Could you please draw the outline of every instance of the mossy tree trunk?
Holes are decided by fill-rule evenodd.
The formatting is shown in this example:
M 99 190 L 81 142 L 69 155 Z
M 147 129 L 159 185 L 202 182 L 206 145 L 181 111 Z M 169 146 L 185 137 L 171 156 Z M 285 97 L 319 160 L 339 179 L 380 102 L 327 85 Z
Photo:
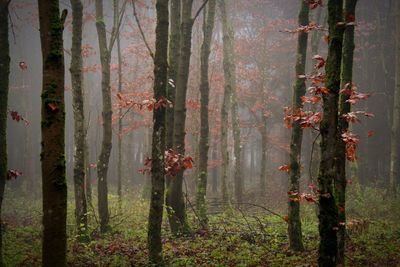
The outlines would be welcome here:
M 173 148 L 176 152 L 182 155 L 185 155 L 185 131 L 186 109 L 186 103 L 187 85 L 188 81 L 191 51 L 191 40 L 193 21 L 191 15 L 193 0 L 182 0 L 182 5 L 181 12 L 182 19 L 180 37 L 180 52 L 178 61 L 178 65 L 175 97 L 174 106 Z M 186 211 L 182 187 L 184 170 L 181 170 L 169 183 L 167 191 L 167 202 L 170 226 L 173 234 L 178 235 L 188 232 L 189 228 L 186 216 Z
M 104 234 L 109 228 L 108 189 L 107 177 L 109 164 L 109 160 L 112 147 L 112 106 L 110 80 L 110 70 L 111 52 L 117 36 L 119 33 L 119 29 L 125 8 L 126 4 L 125 1 L 120 13 L 119 10 L 119 0 L 113 0 L 113 7 L 114 11 L 113 20 L 113 25 L 108 44 L 107 42 L 107 34 L 103 9 L 103 0 L 95 0 L 96 18 L 96 27 L 98 35 L 98 39 L 100 52 L 100 58 L 102 69 L 102 75 L 101 87 L 103 107 L 102 113 L 103 127 L 103 137 L 102 144 L 97 166 L 98 178 L 98 206 L 100 221 L 100 231 Z
M 337 208 L 333 192 L 333 183 L 336 175 L 335 160 L 335 154 L 337 142 L 338 108 L 338 102 L 340 87 L 340 81 L 342 50 L 343 33 L 344 29 L 339 22 L 342 22 L 343 0 L 329 0 L 328 5 L 329 46 L 328 51 L 328 57 L 326 63 L 326 86 L 330 93 L 323 94 L 323 117 L 320 125 L 321 139 L 321 158 L 318 179 L 318 184 L 320 192 L 319 203 L 319 231 L 320 239 L 318 264 L 325 267 L 336 266 L 337 256 L 337 239 L 338 215 Z
M 46 267 L 59 266 L 66 266 L 66 243 L 67 239 L 66 230 L 67 202 L 67 186 L 65 173 L 64 138 L 65 121 L 64 102 L 64 74 L 63 35 L 64 22 L 68 12 L 65 10 L 60 18 L 59 5 L 59 0 L 38 0 L 39 11 L 40 33 L 43 64 L 42 101 L 42 122 L 41 126 L 42 138 L 42 150 L 41 154 L 42 170 L 43 212 L 43 230 L 42 265 Z
M 206 201 L 207 179 L 208 173 L 207 169 L 209 144 L 209 120 L 208 115 L 209 93 L 209 83 L 208 70 L 210 50 L 212 36 L 214 25 L 215 12 L 216 0 L 208 0 L 207 9 L 205 9 L 203 21 L 203 43 L 201 49 L 201 72 L 200 85 L 201 103 L 200 118 L 201 120 L 200 125 L 199 158 L 199 175 L 197 183 L 197 189 L 196 202 L 199 216 L 203 224 L 207 224 L 206 207 Z
M 335 197 L 337 198 L 338 216 L 338 231 L 337 235 L 338 241 L 338 246 L 337 265 L 344 266 L 345 262 L 344 253 L 345 248 L 346 228 L 345 224 L 346 220 L 346 186 L 347 182 L 346 173 L 346 143 L 341 139 L 341 134 L 347 131 L 349 127 L 349 124 L 346 119 L 341 116 L 348 113 L 351 111 L 351 104 L 346 101 L 350 98 L 348 94 L 340 94 L 339 99 L 339 113 L 337 145 L 336 165 L 337 171 L 336 169 L 337 174 L 335 182 Z M 351 86 L 352 82 L 354 47 L 355 49 L 354 38 L 354 25 L 351 24 L 346 26 L 343 38 L 343 44 L 341 78 L 341 89 L 344 89 L 347 85 Z M 345 0 L 344 18 L 346 23 L 354 22 L 357 0 Z
M 9 5 L 9 0 L 0 0 L 0 217 L 2 207 L 5 185 L 8 173 L 7 168 L 7 141 L 6 137 L 7 123 L 7 115 L 9 83 L 10 63 L 8 31 Z M 0 266 L 4 266 L 2 249 L 3 245 L 2 238 L 3 228 L 1 216 L 0 218 Z
M 392 124 L 391 135 L 391 144 L 390 167 L 390 179 L 389 188 L 390 193 L 394 198 L 396 195 L 397 181 L 399 181 L 400 167 L 399 157 L 400 131 L 400 4 L 397 0 L 395 4 L 396 14 L 396 50 L 395 85 L 394 99 L 393 106 Z
M 117 190 L 119 206 L 121 209 L 122 201 L 122 140 L 123 142 L 122 135 L 122 109 L 120 108 L 118 112 L 119 116 L 118 121 L 118 149 L 117 182 Z M 120 35 L 118 32 L 117 37 L 117 45 L 118 67 L 118 92 L 122 94 L 122 57 L 121 52 Z
M 225 84 L 225 91 L 229 92 L 229 97 L 231 113 L 232 125 L 234 144 L 234 155 L 235 159 L 234 176 L 234 192 L 236 203 L 242 203 L 243 183 L 241 165 L 241 155 L 240 132 L 236 86 L 235 62 L 234 43 L 234 33 L 230 18 L 226 7 L 225 0 L 219 0 L 219 6 L 221 13 L 223 37 L 223 64 Z
M 304 75 L 307 55 L 308 37 L 308 33 L 301 31 L 298 34 L 297 47 L 296 72 L 296 79 L 293 91 L 292 111 L 295 112 L 303 108 L 302 97 L 306 92 L 306 87 L 305 80 L 299 77 L 299 75 Z M 295 192 L 299 193 L 300 187 L 299 181 L 301 177 L 301 151 L 303 135 L 303 131 L 299 121 L 295 121 L 292 126 L 290 149 L 290 173 L 289 186 L 288 190 L 291 192 Z M 304 248 L 302 240 L 302 236 L 300 214 L 300 205 L 299 201 L 292 201 L 289 197 L 288 204 L 288 225 L 289 247 L 295 251 L 302 251 Z M 299 25 L 304 26 L 309 25 L 309 3 L 305 1 L 301 0 L 301 5 L 298 20 Z
M 74 167 L 74 182 L 75 204 L 75 215 L 78 232 L 79 235 L 85 235 L 87 228 L 87 207 L 85 187 L 85 145 L 85 131 L 83 83 L 82 62 L 82 48 L 83 8 L 82 2 L 79 0 L 71 0 L 72 12 L 73 19 L 72 24 L 73 28 L 72 33 L 71 64 L 70 68 L 72 84 L 73 96 L 74 126 L 74 140 L 75 144 Z
M 163 257 L 162 256 L 161 229 L 163 215 L 165 182 L 164 175 L 164 157 L 166 137 L 166 109 L 163 107 L 153 110 L 152 156 L 151 179 L 152 184 L 148 228 L 148 239 L 149 261 L 158 266 L 162 264 Z M 157 0 L 156 5 L 157 18 L 156 35 L 156 46 L 154 62 L 154 97 L 157 101 L 166 96 L 167 78 L 168 35 L 169 18 L 168 4 L 168 0 Z

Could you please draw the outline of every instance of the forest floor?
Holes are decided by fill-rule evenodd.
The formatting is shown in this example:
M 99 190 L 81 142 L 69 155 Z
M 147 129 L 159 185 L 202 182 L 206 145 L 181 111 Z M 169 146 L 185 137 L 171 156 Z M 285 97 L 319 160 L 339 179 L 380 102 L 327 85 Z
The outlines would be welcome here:
M 166 220 L 163 225 L 163 250 L 166 266 L 317 266 L 318 232 L 316 210 L 313 205 L 305 203 L 302 207 L 302 223 L 305 252 L 295 253 L 289 250 L 286 232 L 287 225 L 283 217 L 269 213 L 264 209 L 249 205 L 223 213 L 217 208 L 212 208 L 209 217 L 209 231 L 201 230 L 195 215 L 189 208 L 189 221 L 193 228 L 193 236 L 175 239 L 169 232 Z M 96 219 L 91 209 L 90 240 L 86 242 L 79 242 L 74 230 L 73 207 L 73 200 L 69 201 L 68 232 L 68 266 L 147 266 L 147 247 L 146 249 L 148 201 L 124 197 L 122 208 L 118 206 L 116 196 L 110 196 L 111 224 L 112 230 L 108 235 L 100 236 L 96 231 Z M 354 194 L 348 201 L 348 237 L 346 249 L 347 266 L 400 266 L 400 207 L 392 201 L 385 200 L 385 193 L 377 190 L 365 189 L 362 193 Z M 5 200 L 3 213 L 4 221 L 4 255 L 7 266 L 41 266 L 41 210 L 40 201 L 30 201 L 19 196 L 11 196 L 9 191 Z M 281 209 L 285 211 L 285 205 L 281 205 Z

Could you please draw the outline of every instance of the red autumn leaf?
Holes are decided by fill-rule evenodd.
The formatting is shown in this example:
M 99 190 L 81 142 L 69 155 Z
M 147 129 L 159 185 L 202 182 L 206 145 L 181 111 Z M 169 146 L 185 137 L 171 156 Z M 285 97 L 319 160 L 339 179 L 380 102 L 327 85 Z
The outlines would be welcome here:
M 17 177 L 21 176 L 24 174 L 20 171 L 15 169 L 10 169 L 9 171 L 8 169 L 7 176 L 7 180 L 17 179 Z
M 315 60 L 317 60 L 317 62 L 314 66 L 315 69 L 319 69 L 324 67 L 326 62 L 324 58 L 322 56 L 318 55 L 314 55 L 312 59 Z
M 19 61 L 19 66 L 22 71 L 24 71 L 28 69 L 28 67 L 26 63 L 27 62 L 22 61 L 20 63 Z
M 374 135 L 374 131 L 373 130 L 369 130 L 367 134 L 368 134 L 368 138 L 372 137 Z
M 281 165 L 283 166 L 279 166 L 278 169 L 278 170 L 282 171 L 289 172 L 291 168 L 290 169 L 290 165 Z
M 54 111 L 58 110 L 58 105 L 55 103 L 48 103 L 47 106 L 52 110 L 50 111 Z
M 308 1 L 309 5 L 309 8 L 312 9 L 316 9 L 318 7 L 323 5 L 322 2 L 322 0 L 310 0 Z

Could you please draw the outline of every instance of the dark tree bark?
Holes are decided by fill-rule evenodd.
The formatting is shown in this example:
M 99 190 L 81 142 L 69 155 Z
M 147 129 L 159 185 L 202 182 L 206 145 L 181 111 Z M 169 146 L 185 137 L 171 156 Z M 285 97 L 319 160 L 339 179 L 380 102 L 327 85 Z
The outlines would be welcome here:
M 333 191 L 333 183 L 336 175 L 335 160 L 335 154 L 337 142 L 338 108 L 338 102 L 340 87 L 340 81 L 343 33 L 344 29 L 338 22 L 342 22 L 343 0 L 329 0 L 328 6 L 329 43 L 328 56 L 325 69 L 326 71 L 326 86 L 329 91 L 329 94 L 323 94 L 323 117 L 320 125 L 321 139 L 321 159 L 318 180 L 318 184 L 320 192 L 319 203 L 319 232 L 320 236 L 319 255 L 318 262 L 319 266 L 330 267 L 336 266 L 337 256 L 337 239 L 338 213 Z
M 68 12 L 64 10 L 60 18 L 59 0 L 38 0 L 39 11 L 40 33 L 43 63 L 42 102 L 42 121 L 41 125 L 42 135 L 42 150 L 41 154 L 42 170 L 43 212 L 43 229 L 42 264 L 47 267 L 60 266 L 66 266 L 66 241 L 67 187 L 65 172 L 64 139 L 65 116 L 64 109 L 64 74 L 63 35 L 64 22 Z
M 72 84 L 73 96 L 74 124 L 74 138 L 75 144 L 74 167 L 74 182 L 75 204 L 75 213 L 77 229 L 79 235 L 85 235 L 87 228 L 87 207 L 85 187 L 85 153 L 84 149 L 86 145 L 85 143 L 84 108 L 84 98 L 82 84 L 83 75 L 82 72 L 82 48 L 83 8 L 82 2 L 79 0 L 71 0 L 72 12 L 73 19 L 72 22 L 73 30 L 71 56 L 71 64 L 70 68 Z
M 240 133 L 236 87 L 234 40 L 234 33 L 229 16 L 228 15 L 226 5 L 224 0 L 219 0 L 219 7 L 221 11 L 223 38 L 223 64 L 225 84 L 225 89 L 229 94 L 230 103 L 234 145 L 235 168 L 234 175 L 234 189 L 235 199 L 237 203 L 242 203 L 243 183 L 241 165 L 241 156 Z
M 390 174 L 389 191 L 392 196 L 395 197 L 397 193 L 397 181 L 399 181 L 400 167 L 399 168 L 400 162 L 399 163 L 400 155 L 399 157 L 400 131 L 400 4 L 397 0 L 395 4 L 396 14 L 396 50 L 395 85 L 393 108 L 392 122 L 391 133 L 391 143 L 390 166 Z
M 308 38 L 308 33 L 300 31 L 298 35 L 296 70 L 296 81 L 293 90 L 293 99 L 292 110 L 295 112 L 303 108 L 302 97 L 306 92 L 306 85 L 304 79 L 299 78 L 299 75 L 304 75 L 305 71 L 307 54 Z M 301 173 L 300 169 L 301 163 L 301 152 L 303 132 L 299 121 L 295 121 L 292 126 L 290 149 L 290 167 L 289 192 L 299 192 Z M 295 251 L 300 251 L 304 250 L 302 239 L 301 223 L 300 216 L 300 203 L 297 201 L 292 201 L 289 197 L 288 204 L 288 225 L 289 247 Z M 299 25 L 304 26 L 309 24 L 309 3 L 305 1 L 301 0 L 301 5 L 298 20 Z
M 170 8 L 171 12 L 170 17 L 170 31 L 169 38 L 168 67 L 168 80 L 167 89 L 167 99 L 174 103 L 175 101 L 175 89 L 177 76 L 179 53 L 181 22 L 181 0 L 170 0 Z M 167 123 L 166 127 L 166 148 L 168 149 L 173 147 L 173 138 L 174 116 L 174 108 L 167 108 L 166 119 Z M 168 182 L 168 176 L 167 178 L 167 184 Z
M 351 111 L 351 104 L 346 101 L 350 98 L 348 94 L 340 94 L 339 99 L 339 113 L 337 145 L 336 165 L 337 171 L 336 169 L 337 174 L 335 182 L 335 195 L 337 199 L 338 215 L 338 219 L 339 223 L 337 236 L 338 240 L 338 246 L 337 265 L 344 266 L 345 262 L 344 253 L 345 248 L 346 228 L 345 224 L 346 220 L 346 212 L 345 208 L 346 200 L 346 186 L 347 182 L 346 173 L 346 143 L 341 139 L 341 134 L 347 131 L 349 127 L 349 124 L 343 116 Z M 343 38 L 341 80 L 341 89 L 344 89 L 347 85 L 351 87 L 352 81 L 353 58 L 355 45 L 354 42 L 354 25 L 346 25 Z M 354 22 L 357 0 L 345 0 L 344 18 L 346 23 Z
M 165 119 L 166 111 L 164 107 L 153 110 L 153 124 L 152 147 L 152 156 L 151 179 L 152 183 L 148 230 L 148 237 L 149 259 L 151 263 L 158 265 L 162 265 L 162 253 L 161 230 L 164 202 L 164 189 L 165 185 L 164 174 L 164 158 L 166 135 L 166 123 Z M 168 8 L 168 0 L 157 0 L 156 5 L 157 16 L 156 37 L 156 46 L 154 62 L 154 97 L 157 101 L 166 96 L 167 78 L 168 33 L 168 28 L 169 24 L 168 19 L 169 15 Z
M 9 0 L 0 0 L 0 104 L 0 174 L 0 266 L 4 266 L 2 249 L 3 245 L 2 238 L 3 226 L 1 218 L 1 212 L 5 186 L 8 173 L 7 168 L 7 141 L 6 137 L 7 121 L 7 115 L 9 83 L 10 63 L 9 39 L 8 30 L 9 22 L 8 24 L 9 12 L 8 8 L 9 4 Z
M 197 189 L 196 202 L 199 216 L 203 224 L 207 224 L 206 207 L 206 201 L 207 179 L 208 174 L 207 170 L 209 143 L 209 120 L 208 115 L 209 93 L 209 83 L 208 70 L 210 50 L 212 36 L 214 25 L 215 12 L 216 0 L 208 0 L 207 9 L 205 9 L 203 21 L 203 43 L 201 49 L 201 68 L 200 89 L 201 99 L 200 118 L 201 120 L 200 125 L 199 158 L 199 175 L 197 183 Z
M 186 101 L 187 85 L 188 81 L 191 51 L 191 38 L 193 22 L 191 15 L 193 0 L 182 0 L 182 15 L 180 47 L 180 52 L 178 64 L 175 99 L 174 106 L 173 147 L 178 154 L 185 155 L 185 130 L 186 108 Z M 182 192 L 183 176 L 184 170 L 181 170 L 169 183 L 167 191 L 167 202 L 170 226 L 173 234 L 178 235 L 187 233 L 189 230 L 189 226 L 187 222 L 183 191 Z
M 110 65 L 112 49 L 119 31 L 119 29 L 125 8 L 126 3 L 125 1 L 120 13 L 119 10 L 118 0 L 113 0 L 114 15 L 112 31 L 110 35 L 109 43 L 107 45 L 107 35 L 103 7 L 103 0 L 96 0 L 95 4 L 96 10 L 96 27 L 98 35 L 100 54 L 100 58 L 102 69 L 102 79 L 101 86 L 103 106 L 102 114 L 103 124 L 103 138 L 100 155 L 98 161 L 97 167 L 98 177 L 98 206 L 100 221 L 100 231 L 104 234 L 109 228 L 108 189 L 107 179 L 109 160 L 112 147 L 112 107 L 110 81 Z

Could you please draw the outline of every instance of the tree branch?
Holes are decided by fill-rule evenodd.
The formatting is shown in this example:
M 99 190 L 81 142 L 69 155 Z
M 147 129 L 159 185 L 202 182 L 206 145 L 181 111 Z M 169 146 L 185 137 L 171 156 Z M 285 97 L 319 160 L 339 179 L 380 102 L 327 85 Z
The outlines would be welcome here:
M 150 55 L 154 62 L 154 55 L 149 45 L 145 36 L 139 20 L 138 16 L 137 16 L 135 4 L 135 0 L 132 0 L 131 3 L 132 3 L 133 13 L 134 16 L 139 29 L 140 33 L 145 44 L 147 49 L 148 49 Z
M 200 14 L 203 9 L 206 5 L 208 1 L 209 0 L 205 0 L 196 13 L 196 14 L 192 20 L 194 22 Z

